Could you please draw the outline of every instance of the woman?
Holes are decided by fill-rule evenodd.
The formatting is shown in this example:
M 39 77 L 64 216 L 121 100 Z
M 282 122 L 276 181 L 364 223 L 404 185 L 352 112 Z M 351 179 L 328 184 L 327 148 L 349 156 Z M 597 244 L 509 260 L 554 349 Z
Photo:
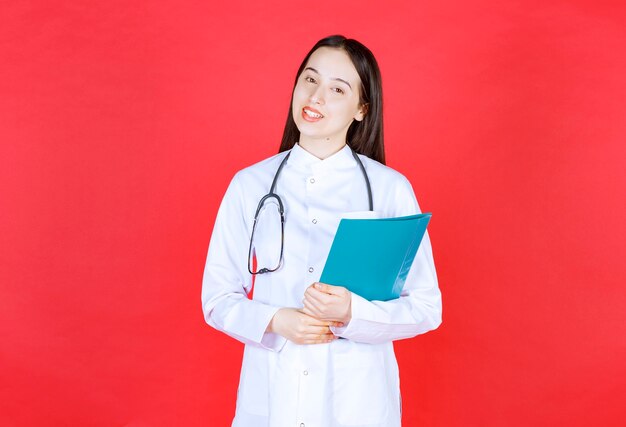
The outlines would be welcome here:
M 394 217 L 420 213 L 411 185 L 402 175 L 384 165 L 381 80 L 378 66 L 371 52 L 357 41 L 334 35 L 319 41 L 306 56 L 297 73 L 290 109 L 279 154 L 238 172 L 228 188 L 217 215 L 206 264 L 201 295 L 206 323 L 245 343 L 234 426 L 265 427 L 400 426 L 401 410 L 398 369 L 391 341 L 411 337 L 436 328 L 441 323 L 441 298 L 437 283 L 429 238 L 425 235 L 409 273 L 401 297 L 390 301 L 368 301 L 339 286 L 317 283 L 341 217 Z M 280 219 L 280 203 L 284 206 L 284 231 Z M 253 296 L 248 297 L 255 276 Z

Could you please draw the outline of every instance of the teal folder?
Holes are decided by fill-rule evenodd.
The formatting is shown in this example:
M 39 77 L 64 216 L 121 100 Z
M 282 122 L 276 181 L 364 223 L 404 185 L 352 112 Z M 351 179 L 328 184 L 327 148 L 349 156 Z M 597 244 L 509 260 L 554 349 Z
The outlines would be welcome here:
M 408 273 L 423 237 L 432 214 L 427 213 L 410 216 L 378 219 L 341 219 L 319 282 L 344 287 L 366 299 L 384 301 L 399 298 Z

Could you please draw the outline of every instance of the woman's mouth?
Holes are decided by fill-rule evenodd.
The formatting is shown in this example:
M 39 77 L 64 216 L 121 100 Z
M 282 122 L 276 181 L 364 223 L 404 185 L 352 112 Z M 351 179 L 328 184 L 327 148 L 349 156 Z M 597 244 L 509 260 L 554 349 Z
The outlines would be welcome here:
M 307 121 L 312 122 L 316 122 L 322 119 L 324 116 L 318 111 L 309 107 L 304 107 L 302 110 L 302 117 Z

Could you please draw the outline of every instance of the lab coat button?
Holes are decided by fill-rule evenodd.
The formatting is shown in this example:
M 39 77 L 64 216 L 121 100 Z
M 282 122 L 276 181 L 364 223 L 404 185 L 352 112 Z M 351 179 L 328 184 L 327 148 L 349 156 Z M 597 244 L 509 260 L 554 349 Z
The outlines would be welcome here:
M 315 179 L 314 178 L 310 178 L 309 182 L 312 184 L 315 183 Z
M 305 427 L 305 424 L 304 423 L 300 423 L 300 427 Z
M 312 222 L 314 224 L 318 223 L 317 222 L 317 219 L 313 219 Z
M 304 370 L 303 373 L 303 375 L 307 376 L 308 375 L 308 371 L 306 370 Z
M 307 270 L 311 273 L 315 270 L 313 269 L 315 268 L 311 267 Z

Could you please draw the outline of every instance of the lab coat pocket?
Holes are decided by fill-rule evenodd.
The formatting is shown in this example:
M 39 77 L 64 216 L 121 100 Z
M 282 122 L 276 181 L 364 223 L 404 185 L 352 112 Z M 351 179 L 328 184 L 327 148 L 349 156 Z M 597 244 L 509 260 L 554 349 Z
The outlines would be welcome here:
M 267 387 L 268 381 L 268 375 L 266 370 L 262 369 L 263 364 L 259 360 L 258 354 L 251 354 L 260 352 L 256 349 L 250 350 L 246 348 L 241 370 L 239 387 L 238 389 L 237 408 L 251 414 L 267 416 L 269 412 L 269 405 L 268 394 L 261 391 Z
M 350 426 L 375 425 L 381 424 L 386 420 L 389 405 L 384 361 L 382 355 L 378 352 L 357 353 L 353 352 L 334 354 L 333 361 L 333 399 L 336 419 L 341 425 Z

